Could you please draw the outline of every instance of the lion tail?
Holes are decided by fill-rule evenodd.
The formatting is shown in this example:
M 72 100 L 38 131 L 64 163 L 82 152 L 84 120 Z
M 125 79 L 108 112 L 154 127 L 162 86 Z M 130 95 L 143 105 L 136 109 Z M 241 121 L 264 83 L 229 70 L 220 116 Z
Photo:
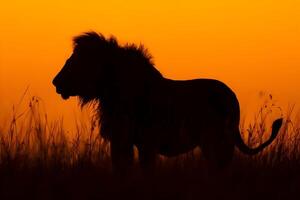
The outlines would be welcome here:
M 244 142 L 240 134 L 240 131 L 236 131 L 235 134 L 235 143 L 239 150 L 246 154 L 250 155 L 254 155 L 260 152 L 265 148 L 272 143 L 272 142 L 276 137 L 277 136 L 282 125 L 283 120 L 281 117 L 273 122 L 272 128 L 272 132 L 270 137 L 267 141 L 263 143 L 259 146 L 255 148 L 249 148 Z

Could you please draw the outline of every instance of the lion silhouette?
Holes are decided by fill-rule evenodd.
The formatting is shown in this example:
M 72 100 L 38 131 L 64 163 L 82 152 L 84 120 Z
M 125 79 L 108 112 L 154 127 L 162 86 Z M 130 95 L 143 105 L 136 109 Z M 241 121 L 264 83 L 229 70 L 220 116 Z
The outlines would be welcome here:
M 207 161 L 217 167 L 227 166 L 233 156 L 235 146 L 243 153 L 251 155 L 257 154 L 270 144 L 276 137 L 282 124 L 282 118 L 273 122 L 271 137 L 267 141 L 255 148 L 249 148 L 242 140 L 239 129 L 240 113 L 239 103 L 235 94 L 228 86 L 218 80 L 206 79 L 182 80 L 172 80 L 164 77 L 154 66 L 151 56 L 146 49 L 141 45 L 130 44 L 120 45 L 115 37 L 105 37 L 100 33 L 88 32 L 74 38 L 74 48 L 73 53 L 61 70 L 53 80 L 57 93 L 61 95 L 63 99 L 67 99 L 71 96 L 79 96 L 82 105 L 92 102 L 99 102 L 97 110 L 100 126 L 100 134 L 111 143 L 111 155 L 113 168 L 119 170 L 131 164 L 133 160 L 133 146 L 137 147 L 139 154 L 139 162 L 142 167 L 146 168 L 154 165 L 157 155 L 173 156 L 190 151 L 196 147 L 200 147 Z

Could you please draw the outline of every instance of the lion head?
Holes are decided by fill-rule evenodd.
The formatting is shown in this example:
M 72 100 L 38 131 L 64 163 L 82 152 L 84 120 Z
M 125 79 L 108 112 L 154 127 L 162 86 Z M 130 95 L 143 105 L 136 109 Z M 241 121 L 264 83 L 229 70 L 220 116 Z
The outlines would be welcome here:
M 93 100 L 101 100 L 103 104 L 104 99 L 108 100 L 105 102 L 111 102 L 119 98 L 132 99 L 133 96 L 139 96 L 139 93 L 145 89 L 145 85 L 149 87 L 154 80 L 163 78 L 158 70 L 156 70 L 151 60 L 151 56 L 143 45 L 136 46 L 135 44 L 130 44 L 128 43 L 123 46 L 119 45 L 115 37 L 106 38 L 101 34 L 94 32 L 88 32 L 73 38 L 74 47 L 73 52 L 61 70 L 56 76 L 53 81 L 57 93 L 61 95 L 63 99 L 67 99 L 71 96 L 79 96 L 82 104 L 83 105 Z M 132 97 L 125 97 L 126 95 Z
M 53 84 L 55 85 L 57 93 L 61 95 L 63 99 L 67 99 L 71 96 L 76 96 L 83 97 L 86 99 L 93 99 L 99 96 L 99 94 L 105 85 L 109 76 L 109 72 L 113 67 L 113 60 L 116 59 L 117 52 L 119 48 L 118 47 L 116 39 L 112 37 L 106 40 L 103 35 L 93 32 L 89 32 L 74 38 L 74 49 L 72 54 L 67 60 L 65 64 L 61 70 L 56 76 L 53 80 Z

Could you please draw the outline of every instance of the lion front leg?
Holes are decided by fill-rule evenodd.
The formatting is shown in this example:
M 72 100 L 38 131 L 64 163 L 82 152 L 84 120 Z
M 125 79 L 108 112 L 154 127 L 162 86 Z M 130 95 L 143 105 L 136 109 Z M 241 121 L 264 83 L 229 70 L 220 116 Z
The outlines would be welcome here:
M 130 171 L 130 169 L 132 166 L 134 157 L 133 154 L 133 145 L 129 143 L 120 143 L 117 141 L 112 141 L 111 144 L 111 156 L 113 172 L 115 173 L 126 174 Z
M 146 146 L 140 146 L 139 148 L 138 146 L 139 156 L 139 163 L 144 172 L 149 173 L 149 172 L 153 172 L 155 170 L 157 158 L 157 151 L 156 153 L 155 148 L 151 148 Z
M 134 158 L 133 148 L 132 135 L 132 129 L 130 121 L 128 117 L 124 116 L 120 117 L 120 116 L 116 118 L 115 117 L 115 121 L 114 128 L 112 128 L 111 145 L 111 158 L 113 171 L 114 173 L 127 174 L 132 166 Z

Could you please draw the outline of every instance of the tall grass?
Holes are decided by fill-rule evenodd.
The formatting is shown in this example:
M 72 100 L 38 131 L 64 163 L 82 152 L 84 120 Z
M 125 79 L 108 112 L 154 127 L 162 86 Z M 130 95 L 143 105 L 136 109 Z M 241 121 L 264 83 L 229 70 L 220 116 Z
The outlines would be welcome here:
M 82 122 L 77 120 L 75 132 L 71 134 L 64 130 L 63 119 L 49 121 L 41 99 L 34 96 L 29 101 L 25 110 L 19 113 L 19 105 L 13 107 L 11 120 L 7 127 L 0 129 L 0 164 L 2 165 L 14 162 L 33 165 L 35 164 L 44 165 L 49 165 L 55 163 L 63 166 L 70 167 L 76 165 L 80 162 L 98 163 L 109 160 L 109 144 L 100 136 L 96 118 L 92 117 L 88 123 Z M 262 161 L 266 164 L 273 165 L 284 160 L 298 160 L 300 157 L 300 127 L 297 119 L 291 119 L 295 107 L 290 107 L 285 113 L 271 102 L 265 101 L 260 108 L 253 121 L 246 127 L 243 120 L 240 127 L 242 136 L 248 145 L 253 147 L 257 146 L 269 137 L 271 125 L 270 115 L 274 109 L 279 109 L 284 120 L 284 122 L 277 139 L 267 150 L 252 158 Z M 182 155 L 179 160 L 186 158 L 191 158 L 195 153 L 192 152 L 186 155 Z
M 37 97 L 32 97 L 29 101 L 28 106 L 25 111 L 19 113 L 13 106 L 12 119 L 8 127 L 0 130 L 0 166 L 7 166 L 12 167 L 12 165 L 19 167 L 30 167 L 37 166 L 49 167 L 58 166 L 64 168 L 81 165 L 85 163 L 102 164 L 106 164 L 110 162 L 101 162 L 109 159 L 109 144 L 102 139 L 98 133 L 97 122 L 93 117 L 89 124 L 85 124 L 77 121 L 76 127 L 75 136 L 71 137 L 63 128 L 63 119 L 61 119 L 49 122 L 47 115 L 41 107 L 41 100 Z

